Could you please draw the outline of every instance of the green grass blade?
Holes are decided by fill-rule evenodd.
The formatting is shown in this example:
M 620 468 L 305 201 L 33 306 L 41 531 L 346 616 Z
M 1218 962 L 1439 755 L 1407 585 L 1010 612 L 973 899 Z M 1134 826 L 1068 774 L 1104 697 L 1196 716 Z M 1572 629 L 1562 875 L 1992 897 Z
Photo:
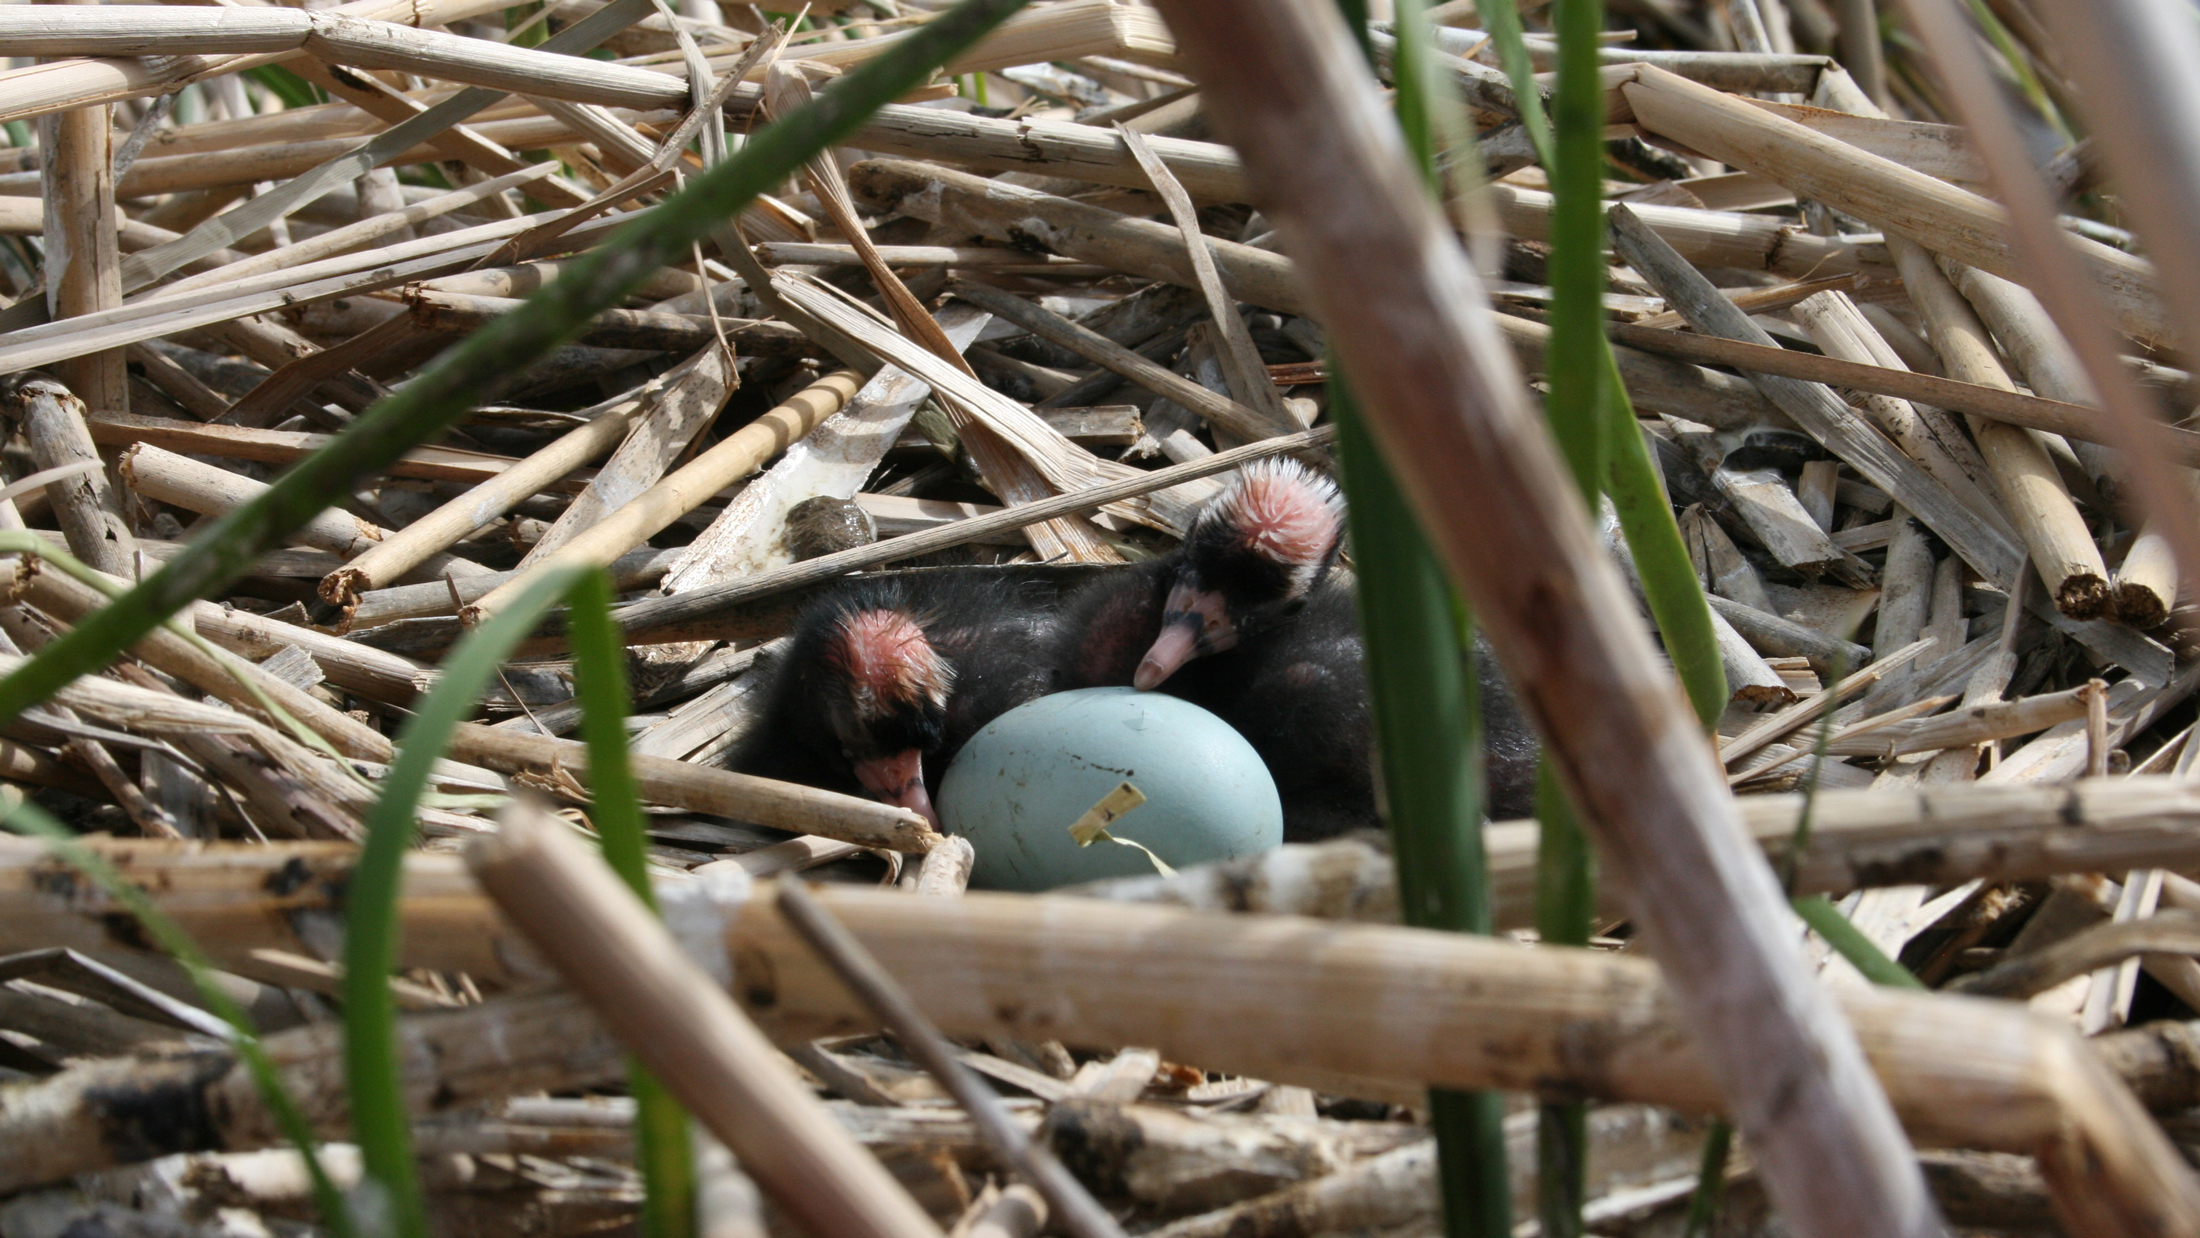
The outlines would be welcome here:
M 235 1031 L 234 1047 L 282 1133 L 299 1153 L 307 1171 L 318 1210 L 334 1238 L 353 1238 L 357 1231 L 344 1198 L 318 1157 L 318 1143 L 301 1110 L 287 1091 L 250 1018 L 221 985 L 212 962 L 185 931 L 156 907 L 148 896 L 97 853 L 83 846 L 65 827 L 34 805 L 22 802 L 0 819 L 0 827 L 44 840 L 63 860 L 84 874 L 135 917 L 155 943 L 182 966 L 208 1008 Z
M 1697 1186 L 1691 1195 L 1683 1238 L 1701 1238 L 1710 1233 L 1723 1197 L 1726 1167 L 1729 1157 L 1733 1132 L 1730 1123 L 1714 1118 L 1709 1127 L 1700 1164 Z
M 1479 15 L 1497 50 L 1500 61 L 1512 84 L 1521 121 L 1540 163 L 1548 170 L 1555 165 L 1551 124 L 1544 111 L 1530 56 L 1525 46 L 1517 0 L 1486 0 L 1478 6 Z
M 1412 926 L 1488 934 L 1493 923 L 1481 834 L 1484 788 L 1479 698 L 1472 661 L 1462 653 L 1472 635 L 1434 552 L 1378 454 L 1342 380 L 1332 380 L 1330 407 L 1352 513 L 1354 557 L 1389 828 L 1394 841 L 1403 918 Z M 1432 1123 L 1437 1135 L 1447 1234 L 1496 1237 L 1510 1233 L 1511 1217 L 1499 1095 L 1431 1090 Z
M 1975 21 L 2001 56 L 2021 92 L 2065 145 L 2077 139 L 2068 122 L 2034 70 L 2029 54 L 1984 0 L 1967 0 L 1967 5 Z
M 1536 814 L 1539 823 L 1536 922 L 1538 937 L 1547 945 L 1582 946 L 1588 944 L 1595 914 L 1594 857 L 1554 768 L 1547 759 L 1538 764 L 1535 798 Z
M 1475 130 L 1457 90 L 1433 54 L 1435 43 L 1425 15 L 1425 0 L 1395 0 L 1396 52 L 1392 72 L 1396 86 L 1396 115 L 1410 149 L 1416 154 L 1432 192 L 1441 203 L 1454 195 L 1454 188 L 1446 184 L 1443 168 L 1448 162 L 1457 174 L 1468 170 L 1460 165 L 1460 157 L 1475 151 Z M 1479 182 L 1479 174 L 1460 178 L 1469 186 Z
M 1584 947 L 1593 929 L 1595 888 L 1593 852 L 1547 755 L 1538 762 L 1535 809 L 1539 825 L 1536 913 L 1537 932 L 1545 946 Z M 1586 1201 L 1586 1106 L 1580 1103 L 1546 1103 L 1539 1106 L 1537 1140 L 1538 1179 L 1537 1204 L 1542 1233 L 1557 1238 L 1577 1238 L 1583 1232 L 1582 1211 Z
M 85 620 L 0 682 L 0 723 L 12 719 L 78 676 L 101 668 L 167 616 L 237 580 L 255 558 L 325 508 L 329 495 L 348 493 L 356 479 L 384 470 L 406 451 L 441 432 L 528 363 L 577 333 L 593 315 L 616 304 L 662 266 L 687 258 L 688 249 L 761 193 L 797 170 L 812 155 L 849 135 L 877 108 L 923 83 L 931 72 L 1021 6 L 1024 0 L 965 0 L 822 91 L 813 102 L 753 135 L 740 154 L 693 179 L 688 187 L 576 262 L 571 272 L 443 354 L 419 376 L 363 414 L 326 446 L 301 461 L 258 498 L 217 521 L 165 566 L 115 603 Z
M 1479 693 L 1471 656 L 1473 629 L 1421 527 L 1360 419 L 1346 380 L 1332 380 L 1330 406 L 1354 529 L 1354 554 L 1389 828 L 1394 840 L 1404 918 L 1409 925 L 1487 934 L 1493 926 L 1481 827 L 1485 794 Z M 1430 1090 L 1446 1232 L 1454 1238 L 1504 1238 L 1512 1227 L 1501 1097 L 1498 1093 Z M 1452 85 L 1435 77 L 1430 37 L 1419 0 L 1397 5 L 1395 80 L 1401 128 L 1431 191 L 1440 202 L 1446 196 L 1438 156 Z M 1346 3 L 1346 15 L 1374 65 L 1363 5 Z
M 396 1007 L 387 982 L 398 955 L 397 903 L 404 856 L 412 841 L 418 804 L 457 724 L 471 712 L 498 666 L 588 568 L 551 569 L 516 595 L 509 607 L 467 634 L 442 664 L 435 687 L 423 698 L 397 738 L 397 754 L 367 825 L 367 838 L 353 872 L 347 897 L 343 987 L 346 1073 L 351 1096 L 352 1124 L 368 1179 L 379 1187 L 389 1220 L 388 1231 L 402 1238 L 422 1238 L 428 1229 L 416 1173 L 395 1034 Z
M 1602 203 L 1603 94 L 1598 71 L 1598 40 L 1603 14 L 1601 0 L 1556 0 L 1550 17 L 1558 43 L 1558 78 L 1552 102 L 1552 142 L 1545 154 L 1554 196 L 1549 264 L 1552 293 L 1545 412 L 1553 434 L 1586 503 L 1594 510 L 1609 475 L 1609 417 L 1617 377 L 1604 333 L 1602 300 L 1607 280 Z M 1547 755 L 1538 765 L 1537 815 L 1540 822 L 1537 922 L 1544 943 L 1555 946 L 1586 945 L 1594 906 L 1594 869 L 1586 840 Z M 1585 1109 L 1581 1104 L 1543 1105 L 1538 1128 L 1539 1187 L 1538 1208 L 1542 1232 L 1551 1238 L 1574 1238 L 1582 1232 L 1586 1164 Z M 1516 81 L 1516 96 L 1525 102 L 1536 88 L 1532 78 Z
M 647 872 L 646 837 L 638 790 L 629 761 L 625 721 L 629 711 L 624 642 L 611 616 L 612 591 L 609 577 L 598 569 L 572 583 L 566 622 L 575 667 L 577 699 L 582 711 L 580 733 L 588 748 L 593 823 L 601 839 L 605 858 L 646 906 L 656 908 Z
M 595 569 L 573 582 L 566 619 L 576 671 L 576 694 L 582 709 L 581 734 L 587 745 L 592 817 L 607 862 L 646 905 L 656 908 L 647 870 L 646 831 L 630 761 L 626 724 L 629 706 L 624 645 L 611 614 L 613 594 L 608 574 Z M 689 1238 L 696 1230 L 696 1186 L 688 1114 L 656 1079 L 629 1056 L 627 1066 L 630 1090 L 637 1104 L 636 1133 L 637 1159 L 645 1189 L 640 1229 L 645 1238 Z
M 1551 338 L 1545 368 L 1550 389 L 1545 411 L 1563 454 L 1586 501 L 1593 505 L 1604 484 L 1606 455 L 1602 389 L 1607 382 L 1602 297 L 1606 286 L 1605 229 L 1601 202 L 1604 99 L 1598 72 L 1597 37 L 1602 25 L 1602 0 L 1556 0 L 1551 14 L 1559 45 L 1558 79 L 1553 99 L 1554 162 L 1548 169 L 1554 196 L 1550 238 Z
M 1602 360 L 1609 374 L 1603 388 L 1606 403 L 1607 489 L 1632 556 L 1650 610 L 1671 661 L 1697 715 L 1708 732 L 1723 713 L 1730 697 L 1708 603 L 1683 541 L 1656 466 L 1648 451 L 1607 341 Z
M 1462 655 L 1458 611 L 1448 580 L 1382 461 L 1343 384 L 1333 382 L 1330 403 L 1353 523 L 1353 551 L 1388 814 L 1402 861 L 1398 867 L 1405 921 L 1412 926 L 1488 934 L 1493 922 L 1479 825 L 1484 801 L 1479 695 L 1471 660 Z
M 503 15 L 508 34 L 506 40 L 509 45 L 523 47 L 539 47 L 547 38 L 547 24 L 536 19 L 545 6 L 542 0 L 532 2 L 506 8 Z
M 244 74 L 270 91 L 288 108 L 300 108 L 314 106 L 329 101 L 319 88 L 288 69 L 276 64 L 267 64 L 245 70 Z
M 1925 987 L 1917 977 L 1883 952 L 1867 937 L 1824 894 L 1794 899 L 1792 904 L 1799 917 L 1871 982 L 1882 987 L 1921 989 Z
M 1583 1216 L 1586 1175 L 1585 1155 L 1588 1147 L 1585 1103 L 1543 1103 L 1538 1106 L 1537 1149 L 1537 1202 L 1542 1234 L 1555 1238 L 1579 1238 L 1584 1233 Z

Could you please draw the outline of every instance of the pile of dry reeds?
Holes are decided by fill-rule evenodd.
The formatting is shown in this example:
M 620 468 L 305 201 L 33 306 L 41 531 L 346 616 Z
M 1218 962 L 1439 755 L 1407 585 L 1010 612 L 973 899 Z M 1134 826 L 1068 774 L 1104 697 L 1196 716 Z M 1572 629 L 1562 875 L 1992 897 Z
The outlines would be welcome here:
M 627 728 L 661 926 L 574 839 L 597 823 L 572 636 L 552 623 L 497 669 L 426 779 L 395 905 L 395 1044 L 432 1233 L 483 1238 L 682 1233 L 1299 1235 L 1443 1229 L 1430 1087 L 1588 1102 L 1584 1223 L 1597 1234 L 1680 1234 L 1702 1179 L 1729 1183 L 1716 1233 L 1979 1232 L 2200 1235 L 2200 800 L 2191 611 L 2199 386 L 2180 347 L 2200 268 L 2164 208 L 2200 151 L 2164 76 L 2194 32 L 2146 25 L 2169 0 L 1912 2 L 1887 41 L 1868 0 L 1616 1 L 1601 52 L 1612 353 L 1709 607 L 1730 701 L 1707 754 L 1643 617 L 1644 583 L 1615 516 L 1587 521 L 1539 419 L 1557 206 L 1519 90 L 1472 0 L 1431 6 L 1427 56 L 1480 132 L 1448 153 L 1484 169 L 1438 213 L 1399 153 L 1383 97 L 1328 0 L 1031 3 L 856 127 L 511 369 L 452 429 L 318 499 L 321 512 L 214 579 L 204 548 L 254 520 L 292 464 L 358 448 L 346 430 L 524 303 L 578 302 L 620 230 L 924 28 L 943 5 L 867 0 L 775 17 L 736 2 L 360 0 L 332 7 L 0 5 L 0 359 L 8 433 L 0 494 L 0 673 L 17 673 L 173 559 L 219 587 L 0 726 L 0 794 L 57 816 L 199 944 L 347 1189 L 361 1181 L 341 1028 L 347 901 L 400 730 L 448 674 L 452 647 L 575 565 L 609 571 L 635 711 Z M 903 809 L 726 769 L 803 596 L 853 572 L 951 566 L 1059 583 L 1171 548 L 1219 473 L 1280 453 L 1328 460 L 1332 366 L 1344 369 L 1437 555 L 1479 614 L 1605 861 L 1591 949 L 1537 944 L 1537 823 L 1484 829 L 1495 939 L 1399 928 L 1398 869 L 1380 840 L 1358 837 L 1049 898 L 965 892 L 972 849 Z M 0 835 L 0 1236 L 286 1234 L 332 1225 L 245 1043 L 114 891 L 38 840 Z M 699 1120 L 692 1227 L 647 1220 L 628 1052 Z M 1538 1213 L 1535 1111 L 1504 1119 L 1514 1211 Z M 1833 896 L 1850 929 L 1836 950 L 1778 897 Z M 1873 987 L 1851 934 L 1926 993 Z M 1704 1172 L 1706 1132 L 1725 1114 L 1746 1142 Z M 1378 23 L 1371 49 L 1387 73 L 1411 31 Z M 2084 114 L 2146 121 L 2072 145 Z M 1559 52 L 1526 5 L 1533 69 Z

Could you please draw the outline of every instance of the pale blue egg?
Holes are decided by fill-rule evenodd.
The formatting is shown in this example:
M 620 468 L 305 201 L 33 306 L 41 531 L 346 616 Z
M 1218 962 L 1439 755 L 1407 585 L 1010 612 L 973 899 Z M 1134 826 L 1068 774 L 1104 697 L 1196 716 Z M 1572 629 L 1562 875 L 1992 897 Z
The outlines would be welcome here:
M 974 887 L 1032 892 L 1107 877 L 1153 874 L 1157 869 L 1139 850 L 1102 840 L 1080 848 L 1069 829 L 1103 797 L 1127 780 L 1147 798 L 1112 825 L 1109 833 L 1141 843 L 1175 868 L 1252 854 L 1281 844 L 1282 810 L 1273 780 L 1255 750 L 1236 730 L 1210 712 L 1175 697 L 1125 688 L 1097 688 L 1055 694 L 1010 710 L 981 730 L 966 744 L 942 780 L 938 804 L 946 830 L 967 837 L 975 849 Z

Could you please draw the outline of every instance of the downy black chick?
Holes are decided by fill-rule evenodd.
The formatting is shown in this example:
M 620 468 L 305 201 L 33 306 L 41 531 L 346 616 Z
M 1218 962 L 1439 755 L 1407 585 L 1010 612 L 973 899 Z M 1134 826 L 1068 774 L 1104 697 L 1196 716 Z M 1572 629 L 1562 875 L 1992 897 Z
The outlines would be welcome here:
M 1065 603 L 1057 656 L 1064 688 L 1130 684 L 1175 695 L 1215 712 L 1247 738 L 1272 773 L 1284 806 L 1286 840 L 1307 841 L 1380 824 L 1374 788 L 1373 732 L 1353 579 L 1334 567 L 1343 536 L 1343 503 L 1332 483 L 1293 461 L 1279 459 L 1247 467 L 1199 514 L 1178 551 L 1098 580 Z M 1476 668 L 1482 685 L 1490 812 L 1500 817 L 1528 815 L 1532 808 L 1536 742 L 1486 648 L 1477 641 Z
M 940 826 L 931 798 L 946 767 L 973 733 L 1006 710 L 1055 690 L 1057 676 L 1050 663 L 1051 598 L 1036 602 L 1016 585 L 956 571 L 884 580 L 854 579 L 813 598 L 797 619 L 790 642 L 777 658 L 756 722 L 737 746 L 730 765 L 740 771 L 873 798 L 915 810 Z

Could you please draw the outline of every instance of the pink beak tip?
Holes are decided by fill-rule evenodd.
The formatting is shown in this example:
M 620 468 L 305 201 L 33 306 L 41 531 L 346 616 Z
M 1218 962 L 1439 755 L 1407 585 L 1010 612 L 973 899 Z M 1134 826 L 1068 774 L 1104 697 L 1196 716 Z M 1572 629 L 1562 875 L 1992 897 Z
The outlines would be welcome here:
M 1198 646 L 1198 634 L 1190 625 L 1172 624 L 1163 629 L 1134 672 L 1133 686 L 1140 691 L 1150 691 L 1156 688 L 1196 655 Z
M 881 802 L 915 812 L 924 817 L 936 831 L 944 827 L 931 801 L 923 779 L 921 754 L 914 748 L 889 757 L 868 759 L 857 764 L 858 781 Z
M 936 832 L 944 829 L 942 822 L 921 779 L 904 788 L 898 800 L 900 806 L 921 814 Z

